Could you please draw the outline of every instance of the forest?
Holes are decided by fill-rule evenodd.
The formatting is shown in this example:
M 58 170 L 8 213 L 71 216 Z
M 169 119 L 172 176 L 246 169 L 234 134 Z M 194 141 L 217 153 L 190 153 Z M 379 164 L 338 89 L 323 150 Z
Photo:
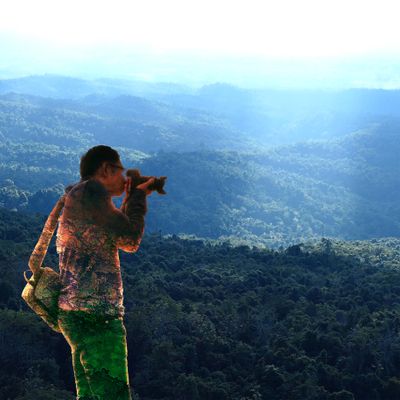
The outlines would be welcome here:
M 7 80 L 0 80 L 0 400 L 73 400 L 75 391 L 70 349 L 63 336 L 54 332 L 22 301 L 23 275 L 48 213 L 68 185 L 79 180 L 79 158 L 88 148 L 101 143 L 116 147 L 126 168 L 139 168 L 143 175 L 168 176 L 165 195 L 149 195 L 144 238 L 137 253 L 120 253 L 128 346 L 130 382 L 136 400 L 400 400 L 400 159 L 400 91 L 355 89 L 340 91 L 285 91 L 244 89 L 220 83 L 194 88 L 174 84 L 104 79 L 88 80 L 49 75 Z M 44 264 L 58 270 L 58 256 L 52 241 Z M 118 207 L 122 198 L 113 199 Z
M 145 234 L 140 250 L 135 254 L 121 253 L 129 356 L 130 380 L 136 399 L 146 400 L 165 399 L 253 400 L 257 399 L 286 400 L 392 400 L 400 397 L 400 381 L 398 377 L 400 366 L 400 242 L 398 238 L 375 239 L 364 241 L 344 241 L 329 239 L 300 243 L 280 250 L 266 249 L 211 240 L 182 239 L 175 235 L 162 236 L 155 232 Z M 26 305 L 20 296 L 24 283 L 23 272 L 44 220 L 43 216 L 0 210 L 2 239 L 0 243 L 0 400 L 73 400 L 74 384 L 69 347 L 61 335 L 52 331 Z M 57 253 L 51 244 L 45 263 L 57 270 Z

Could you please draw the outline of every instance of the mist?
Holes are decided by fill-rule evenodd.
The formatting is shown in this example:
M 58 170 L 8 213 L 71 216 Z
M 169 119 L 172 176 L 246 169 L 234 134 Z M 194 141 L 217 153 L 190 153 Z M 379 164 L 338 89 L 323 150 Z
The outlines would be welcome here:
M 171 82 L 198 87 L 209 83 L 222 82 L 246 88 L 301 89 L 323 89 L 372 88 L 395 89 L 400 87 L 400 64 L 395 3 L 385 0 L 378 7 L 372 2 L 344 2 L 326 3 L 310 0 L 299 3 L 288 0 L 269 4 L 256 0 L 232 3 L 224 0 L 215 4 L 207 0 L 200 4 L 176 0 L 166 3 L 154 0 L 142 4 L 121 0 L 112 5 L 100 2 L 86 1 L 54 2 L 43 0 L 33 2 L 18 0 L 3 6 L 0 18 L 0 80 L 32 75 L 53 74 L 92 79 L 104 77 L 152 82 Z

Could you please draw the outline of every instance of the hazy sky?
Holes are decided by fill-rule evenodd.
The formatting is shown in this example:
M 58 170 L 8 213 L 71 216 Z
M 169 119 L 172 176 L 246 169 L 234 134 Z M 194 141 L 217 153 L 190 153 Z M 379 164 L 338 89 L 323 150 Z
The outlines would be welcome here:
M 36 40 L 64 45 L 81 46 L 112 43 L 127 44 L 157 50 L 200 50 L 241 54 L 259 54 L 271 56 L 328 56 L 382 52 L 399 52 L 398 18 L 400 5 L 396 7 L 396 1 L 312 0 L 239 1 L 229 0 L 143 0 L 139 1 L 115 0 L 111 1 L 75 0 L 6 0 L 1 3 L 0 32 L 14 33 Z
M 17 58 L 26 63 L 26 56 L 33 49 L 48 49 L 43 55 L 64 53 L 64 62 L 80 57 L 103 58 L 103 62 L 107 63 L 107 51 L 112 55 L 117 51 L 119 55 L 137 51 L 155 55 L 182 54 L 206 54 L 212 56 L 264 57 L 270 59 L 307 59 L 330 60 L 353 57 L 391 57 L 400 54 L 400 36 L 398 32 L 398 18 L 400 6 L 396 6 L 396 1 L 381 0 L 377 1 L 341 0 L 328 1 L 320 0 L 241 0 L 143 0 L 139 1 L 117 0 L 110 1 L 76 0 L 6 0 L 1 2 L 0 23 L 0 43 L 2 47 L 0 58 L 0 70 L 15 65 Z

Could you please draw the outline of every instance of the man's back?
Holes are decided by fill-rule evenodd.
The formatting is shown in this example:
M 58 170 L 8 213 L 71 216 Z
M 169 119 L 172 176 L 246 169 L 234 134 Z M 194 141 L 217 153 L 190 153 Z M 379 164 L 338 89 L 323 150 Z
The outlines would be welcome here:
M 73 186 L 66 197 L 63 213 L 60 218 L 56 244 L 60 259 L 60 272 L 62 288 L 59 300 L 59 307 L 64 310 L 79 310 L 99 314 L 104 314 L 112 316 L 124 316 L 123 293 L 118 248 L 131 252 L 138 250 L 144 229 L 144 216 L 147 210 L 145 191 L 137 189 L 132 191 L 123 212 L 114 206 L 110 196 L 104 186 L 98 181 L 94 179 L 88 179 Z

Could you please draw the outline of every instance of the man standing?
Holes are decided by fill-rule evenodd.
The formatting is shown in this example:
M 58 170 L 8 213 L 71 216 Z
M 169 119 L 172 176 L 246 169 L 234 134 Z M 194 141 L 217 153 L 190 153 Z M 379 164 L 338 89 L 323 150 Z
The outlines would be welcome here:
M 59 328 L 71 347 L 72 359 L 78 400 L 131 400 L 128 372 L 126 330 L 123 321 L 124 312 L 123 299 L 123 290 L 118 249 L 128 252 L 137 252 L 144 232 L 144 217 L 147 211 L 146 198 L 152 192 L 148 188 L 154 181 L 154 177 L 132 189 L 130 178 L 124 178 L 123 169 L 118 152 L 108 146 L 100 145 L 92 148 L 82 156 L 80 164 L 81 181 L 70 188 L 66 195 L 63 213 L 59 220 L 56 245 L 59 256 L 60 275 L 62 287 L 59 299 Z M 125 190 L 125 196 L 120 209 L 116 208 L 111 198 L 122 195 Z

